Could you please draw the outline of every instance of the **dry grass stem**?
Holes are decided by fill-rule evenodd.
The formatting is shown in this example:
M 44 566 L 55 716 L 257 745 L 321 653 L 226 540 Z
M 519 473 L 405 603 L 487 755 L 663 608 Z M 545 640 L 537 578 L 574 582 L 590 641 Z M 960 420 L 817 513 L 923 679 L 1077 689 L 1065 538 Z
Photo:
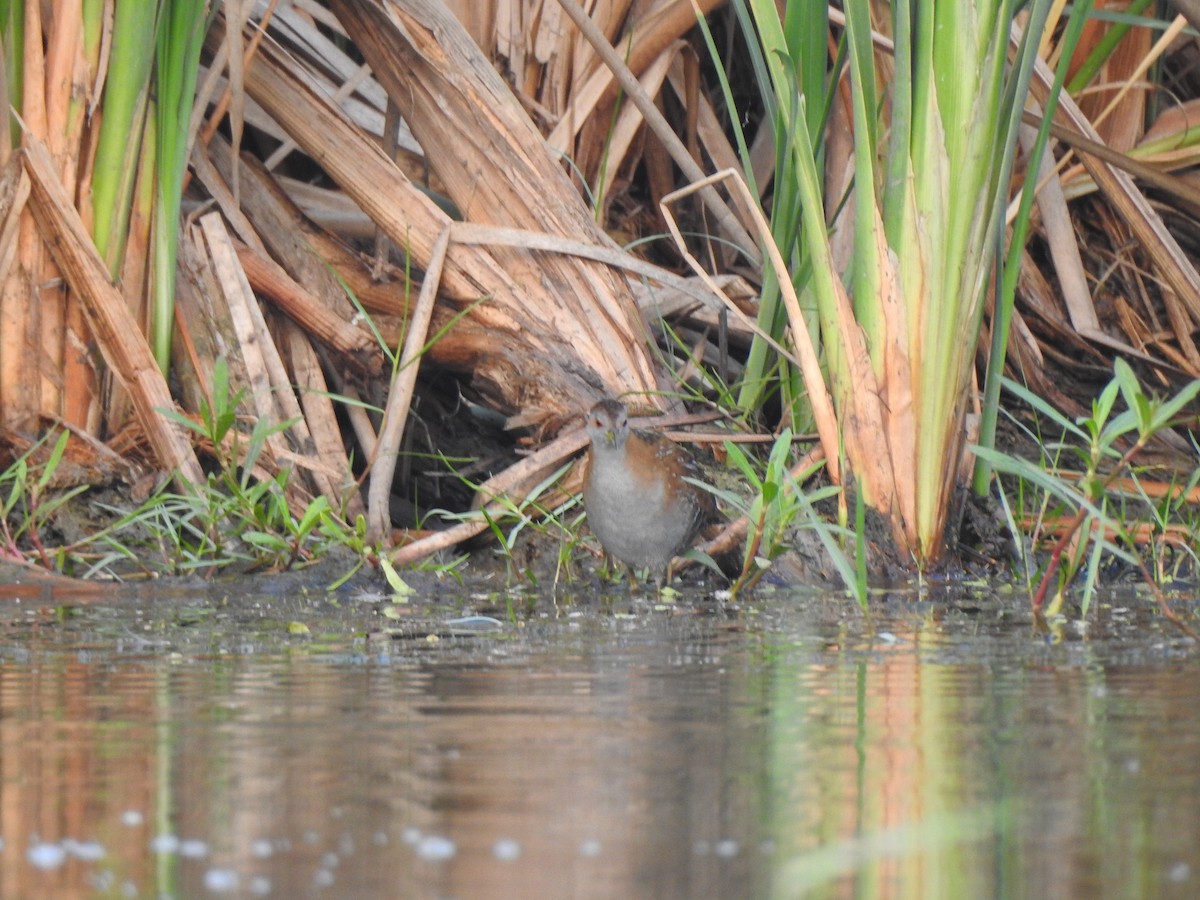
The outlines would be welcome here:
M 372 456 L 368 495 L 368 539 L 377 544 L 388 544 L 391 533 L 389 502 L 397 459 L 418 373 L 418 365 L 424 353 L 438 285 L 452 230 L 447 226 L 435 244 L 430 267 L 427 272 L 407 332 L 398 367 L 392 382 L 382 423 Z
M 814 410 L 814 417 L 822 445 L 825 449 L 831 479 L 836 483 L 840 482 L 838 423 L 822 372 L 815 341 L 809 332 L 790 279 L 784 276 L 779 281 L 788 311 L 793 346 L 796 356 L 785 350 L 770 338 L 766 338 L 775 349 L 793 362 L 800 370 Z M 754 219 L 760 240 L 777 272 L 786 273 L 787 269 L 772 238 L 769 225 L 758 211 L 740 173 L 735 170 L 724 170 L 702 180 L 701 184 L 692 184 L 671 193 L 660 202 L 660 210 L 670 229 L 678 250 L 693 270 L 717 296 L 721 297 L 733 314 L 749 324 L 744 314 L 724 293 L 699 262 L 689 251 L 669 206 L 679 199 L 702 189 L 713 190 L 712 185 L 726 180 L 756 214 Z

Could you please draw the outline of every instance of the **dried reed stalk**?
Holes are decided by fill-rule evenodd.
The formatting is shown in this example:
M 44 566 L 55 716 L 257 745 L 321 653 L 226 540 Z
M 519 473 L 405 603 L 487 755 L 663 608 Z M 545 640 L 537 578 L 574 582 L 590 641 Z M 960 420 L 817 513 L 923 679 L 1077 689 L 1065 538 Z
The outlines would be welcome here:
M 30 204 L 42 239 L 57 261 L 73 291 L 84 304 L 103 358 L 129 391 L 137 417 L 163 469 L 173 472 L 182 490 L 190 490 L 205 479 L 183 427 L 161 414 L 175 407 L 170 392 L 141 331 L 126 307 L 123 298 L 112 284 L 105 267 L 79 215 L 59 181 L 49 154 L 42 142 L 29 139 L 23 153 L 31 184 Z

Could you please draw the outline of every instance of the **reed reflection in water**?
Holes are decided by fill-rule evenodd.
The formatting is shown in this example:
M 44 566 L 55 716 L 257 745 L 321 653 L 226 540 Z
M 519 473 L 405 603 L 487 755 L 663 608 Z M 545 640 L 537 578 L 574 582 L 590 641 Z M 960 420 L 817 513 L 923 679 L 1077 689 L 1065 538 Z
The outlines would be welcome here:
M 117 612 L 83 608 L 66 622 L 31 622 L 14 611 L 0 636 L 0 896 L 12 897 L 168 896 L 393 897 L 1192 896 L 1200 871 L 1200 731 L 1194 714 L 1200 682 L 1194 656 L 1151 625 L 1099 627 L 1091 640 L 1047 644 L 1024 627 L 912 603 L 881 608 L 870 623 L 838 606 L 776 605 L 755 610 L 647 609 L 628 617 L 600 609 L 537 613 L 489 635 L 422 640 L 358 639 L 360 612 L 325 613 L 323 638 L 286 638 L 208 624 L 199 634 L 163 627 L 152 642 L 136 640 Z

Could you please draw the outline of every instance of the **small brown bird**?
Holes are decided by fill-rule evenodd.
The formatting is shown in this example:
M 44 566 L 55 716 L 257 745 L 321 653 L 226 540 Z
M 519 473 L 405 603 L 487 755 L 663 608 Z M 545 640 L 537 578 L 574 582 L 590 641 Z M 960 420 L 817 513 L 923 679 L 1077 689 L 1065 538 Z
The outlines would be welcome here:
M 583 498 L 591 529 L 609 554 L 632 568 L 648 568 L 660 588 L 669 581 L 671 560 L 689 547 L 703 525 L 716 513 L 712 495 L 683 479 L 700 475 L 693 457 L 683 447 L 660 435 L 629 428 L 626 407 L 618 401 L 609 399 L 597 403 L 588 413 L 586 428 L 592 443 L 584 479 Z

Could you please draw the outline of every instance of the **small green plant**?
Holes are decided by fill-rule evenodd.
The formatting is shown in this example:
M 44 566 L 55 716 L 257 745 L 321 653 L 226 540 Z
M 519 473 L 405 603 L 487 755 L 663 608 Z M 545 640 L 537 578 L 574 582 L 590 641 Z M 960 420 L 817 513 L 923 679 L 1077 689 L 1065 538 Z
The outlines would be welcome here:
M 785 430 L 775 441 L 769 454 L 764 471 L 760 474 L 742 449 L 736 443 L 725 441 L 725 447 L 729 462 L 743 475 L 750 490 L 748 501 L 736 492 L 709 488 L 731 508 L 736 509 L 746 517 L 748 526 L 741 569 L 730 591 L 735 595 L 751 587 L 766 570 L 774 559 L 787 548 L 786 538 L 789 527 L 799 511 L 800 504 L 797 492 L 789 490 L 787 464 L 791 452 L 792 436 L 790 430 Z
M 60 568 L 63 561 L 61 553 L 52 553 L 45 545 L 41 534 L 56 511 L 64 504 L 87 489 L 84 484 L 64 491 L 51 491 L 50 486 L 60 464 L 69 439 L 69 433 L 63 430 L 57 437 L 44 463 L 35 462 L 36 452 L 50 441 L 52 434 L 48 434 L 38 441 L 0 473 L 0 556 L 26 561 L 31 551 L 43 568 L 54 570 Z
M 1115 363 L 1113 379 L 1093 402 L 1091 414 L 1072 421 L 1023 386 L 1006 380 L 1006 389 L 1062 428 L 1064 442 L 1045 449 L 1075 453 L 1083 470 L 1070 480 L 1042 465 L 987 448 L 974 448 L 979 457 L 1000 472 L 1016 476 L 1022 482 L 1041 491 L 1064 509 L 1065 520 L 1035 587 L 1030 583 L 1032 608 L 1037 616 L 1056 613 L 1061 607 L 1068 587 L 1085 571 L 1081 614 L 1086 615 L 1096 590 L 1102 558 L 1107 554 L 1139 569 L 1167 618 L 1192 635 L 1191 631 L 1168 606 L 1160 588 L 1143 561 L 1139 547 L 1123 516 L 1114 515 L 1114 486 L 1121 477 L 1137 478 L 1134 461 L 1154 436 L 1174 423 L 1180 412 L 1200 394 L 1200 380 L 1194 381 L 1169 400 L 1161 400 L 1146 394 L 1129 365 L 1119 358 Z M 1127 409 L 1114 415 L 1117 398 L 1123 398 Z M 1010 528 L 1019 529 L 1014 517 L 1009 515 Z M 1023 543 L 1023 536 L 1014 530 L 1016 540 Z M 1010 510 L 1007 498 L 1002 495 L 1002 503 Z
M 569 496 L 555 507 L 549 507 L 541 502 L 548 492 L 557 485 L 570 466 L 565 464 L 533 488 L 519 503 L 506 496 L 496 497 L 490 501 L 495 507 L 455 513 L 444 510 L 432 510 L 430 514 L 448 521 L 466 521 L 482 517 L 497 542 L 497 551 L 505 561 L 509 581 L 521 576 L 534 585 L 538 584 L 537 574 L 531 568 L 519 566 L 513 551 L 522 532 L 528 528 L 548 537 L 559 547 L 555 581 L 571 581 L 570 561 L 579 542 L 579 518 L 569 519 L 569 514 L 579 506 L 579 497 Z M 468 480 L 461 479 L 476 492 L 480 488 Z
M 742 567 L 731 588 L 733 596 L 752 587 L 781 553 L 788 548 L 788 534 L 802 516 L 801 526 L 814 529 L 846 586 L 862 606 L 866 602 L 865 568 L 850 561 L 839 540 L 853 534 L 826 521 L 815 510 L 813 504 L 837 495 L 841 488 L 828 486 L 807 494 L 800 485 L 815 473 L 821 463 L 815 463 L 805 471 L 796 473 L 789 468 L 792 446 L 792 432 L 786 428 L 775 440 L 761 473 L 749 457 L 737 444 L 727 441 L 725 446 L 730 462 L 743 476 L 750 490 L 748 498 L 737 492 L 696 483 L 713 493 L 728 507 L 744 515 L 748 524 Z M 856 557 L 864 561 L 860 526 Z
M 355 533 L 335 513 L 325 496 L 314 497 L 297 517 L 287 499 L 288 472 L 282 469 L 272 477 L 255 477 L 255 469 L 272 437 L 293 425 L 291 421 L 273 425 L 259 418 L 247 436 L 238 429 L 238 408 L 246 391 L 231 391 L 227 363 L 221 357 L 213 367 L 212 401 L 201 400 L 198 421 L 170 410 L 163 412 L 213 446 L 217 466 L 205 483 L 188 492 L 161 490 L 123 520 L 126 526 L 140 525 L 157 548 L 165 570 L 174 574 L 199 571 L 209 573 L 233 565 L 261 568 L 288 569 L 311 558 L 317 548 L 327 548 L 333 544 L 352 544 Z

